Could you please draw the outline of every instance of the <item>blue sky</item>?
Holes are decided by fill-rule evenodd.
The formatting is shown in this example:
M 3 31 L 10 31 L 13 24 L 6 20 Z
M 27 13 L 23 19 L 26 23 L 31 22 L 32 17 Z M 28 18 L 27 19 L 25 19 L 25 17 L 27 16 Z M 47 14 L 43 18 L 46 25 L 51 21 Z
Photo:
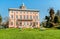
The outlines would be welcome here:
M 40 17 L 40 22 L 42 22 L 43 21 L 45 16 L 48 15 L 49 15 L 48 10 L 49 8 L 53 7 L 56 13 L 57 10 L 60 10 L 60 0 L 0 0 L 0 14 L 1 14 L 3 18 L 7 16 L 9 16 L 8 9 L 9 8 L 19 8 L 19 7 L 23 2 L 27 8 L 30 9 L 38 9 L 40 11 L 40 15 L 39 13 Z

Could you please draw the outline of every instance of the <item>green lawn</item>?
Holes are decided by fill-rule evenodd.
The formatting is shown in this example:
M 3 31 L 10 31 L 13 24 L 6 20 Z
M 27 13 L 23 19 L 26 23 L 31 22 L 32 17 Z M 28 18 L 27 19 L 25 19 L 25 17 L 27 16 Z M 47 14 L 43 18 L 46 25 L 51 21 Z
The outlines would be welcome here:
M 44 30 L 44 31 L 33 29 L 27 29 L 23 30 L 19 29 L 3 29 L 1 30 L 0 31 L 0 39 L 60 39 L 60 30 Z

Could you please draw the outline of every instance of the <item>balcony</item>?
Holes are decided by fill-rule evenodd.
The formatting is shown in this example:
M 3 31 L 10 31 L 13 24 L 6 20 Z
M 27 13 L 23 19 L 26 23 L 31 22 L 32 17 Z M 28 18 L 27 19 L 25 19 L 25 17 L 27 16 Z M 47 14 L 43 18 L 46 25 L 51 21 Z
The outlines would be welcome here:
M 31 19 L 19 19 L 16 21 L 34 21 Z

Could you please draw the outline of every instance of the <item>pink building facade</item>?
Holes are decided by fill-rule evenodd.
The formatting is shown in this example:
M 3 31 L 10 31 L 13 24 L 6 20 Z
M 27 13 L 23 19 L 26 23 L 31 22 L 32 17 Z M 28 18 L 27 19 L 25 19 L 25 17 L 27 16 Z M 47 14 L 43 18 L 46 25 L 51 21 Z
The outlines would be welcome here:
M 21 8 L 9 8 L 9 28 L 20 28 L 18 27 L 27 28 L 35 28 L 33 27 L 39 28 L 40 26 L 39 11 L 38 10 L 28 9 L 26 7 L 23 3 L 20 7 Z

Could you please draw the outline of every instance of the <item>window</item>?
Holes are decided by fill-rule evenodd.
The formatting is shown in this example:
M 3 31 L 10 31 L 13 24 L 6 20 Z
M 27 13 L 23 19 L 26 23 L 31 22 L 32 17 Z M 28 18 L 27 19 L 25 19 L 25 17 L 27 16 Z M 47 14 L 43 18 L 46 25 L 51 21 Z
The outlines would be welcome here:
M 24 18 L 25 20 L 25 16 L 24 14 Z
M 24 24 L 25 26 L 25 21 Z
M 20 19 L 22 19 L 22 15 L 20 15 Z
M 18 19 L 18 15 L 16 15 L 17 20 Z
M 30 22 L 30 26 L 32 26 L 32 22 Z
M 11 18 L 13 18 L 13 15 L 11 15 Z
M 35 23 L 38 25 L 38 22 Z
M 29 25 L 29 22 L 27 22 L 27 25 Z
M 32 19 L 32 15 L 30 15 L 30 19 Z
M 13 25 L 13 22 L 11 22 L 11 25 Z
M 28 15 L 27 16 L 26 14 L 25 19 L 28 19 Z
M 22 22 L 20 22 L 20 26 L 22 26 Z
M 28 16 L 27 14 L 27 18 L 28 20 Z
M 38 19 L 38 16 L 36 16 L 36 19 Z
M 18 22 L 16 22 L 16 25 L 18 25 Z
M 32 17 L 35 19 L 35 16 Z
M 27 24 L 27 22 L 24 22 L 25 27 Z

